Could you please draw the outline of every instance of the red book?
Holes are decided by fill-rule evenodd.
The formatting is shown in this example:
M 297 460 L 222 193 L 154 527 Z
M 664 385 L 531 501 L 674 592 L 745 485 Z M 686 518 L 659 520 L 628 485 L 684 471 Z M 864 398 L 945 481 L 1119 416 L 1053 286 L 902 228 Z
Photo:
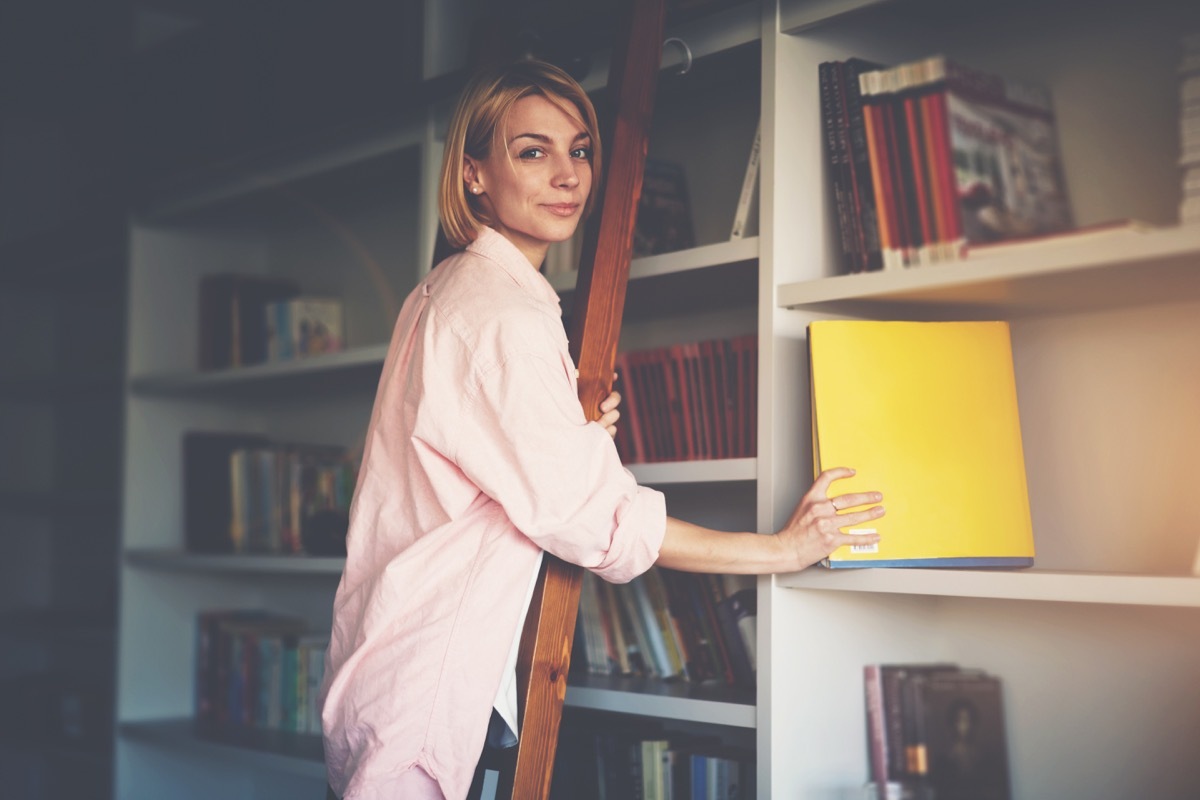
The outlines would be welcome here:
M 896 213 L 898 241 L 903 266 L 909 266 L 915 263 L 915 246 L 917 245 L 913 219 L 910 210 L 908 188 L 906 184 L 899 140 L 900 123 L 897 118 L 897 104 L 892 102 L 893 98 L 884 97 L 882 106 L 885 129 L 885 147 L 887 154 L 891 184 L 890 201 Z
M 627 353 L 618 353 L 615 362 L 615 369 L 618 375 L 618 388 L 622 395 L 621 417 L 618 423 L 617 445 L 625 463 L 641 463 L 646 460 L 642 442 L 641 423 L 642 412 L 639 408 L 637 389 L 640 382 L 633 372 Z
M 923 131 L 919 121 L 918 97 L 909 92 L 903 99 L 904 118 L 907 129 L 908 158 L 910 163 L 910 170 L 913 180 L 913 188 L 916 199 L 916 209 L 922 238 L 923 256 L 920 260 L 924 263 L 934 260 L 931 255 L 936 248 L 937 235 L 935 223 L 932 218 L 932 203 L 930 191 L 926 178 L 927 170 L 924 157 Z
M 668 378 L 672 384 L 675 394 L 673 409 L 677 409 L 672 415 L 674 427 L 677 431 L 680 446 L 677 452 L 679 460 L 693 460 L 698 457 L 690 392 L 687 377 L 683 345 L 671 345 L 665 349 Z

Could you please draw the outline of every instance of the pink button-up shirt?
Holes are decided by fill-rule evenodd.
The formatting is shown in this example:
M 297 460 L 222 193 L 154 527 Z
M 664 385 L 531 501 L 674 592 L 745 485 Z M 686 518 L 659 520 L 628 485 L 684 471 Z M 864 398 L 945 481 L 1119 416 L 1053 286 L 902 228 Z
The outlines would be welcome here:
M 665 531 L 665 504 L 661 493 L 641 487 L 620 463 L 610 435 L 583 415 L 556 292 L 518 249 L 499 233 L 485 228 L 475 242 L 437 267 L 408 297 L 398 318 L 377 393 L 351 513 L 346 565 L 336 594 L 331 642 L 327 657 L 322 713 L 329 782 L 340 797 L 364 800 L 467 795 L 509 652 L 524 612 L 529 579 L 542 550 L 589 569 L 610 582 L 626 582 L 654 563 Z

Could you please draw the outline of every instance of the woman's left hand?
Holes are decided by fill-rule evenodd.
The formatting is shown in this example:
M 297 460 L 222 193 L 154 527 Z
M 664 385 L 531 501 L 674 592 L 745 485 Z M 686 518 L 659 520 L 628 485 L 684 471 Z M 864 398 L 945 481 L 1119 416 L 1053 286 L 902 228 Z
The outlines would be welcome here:
M 611 436 L 615 438 L 616 434 L 616 422 L 620 417 L 620 413 L 617 408 L 621 400 L 621 396 L 619 392 L 613 391 L 600 405 L 601 416 L 598 420 L 599 424 L 605 428 Z

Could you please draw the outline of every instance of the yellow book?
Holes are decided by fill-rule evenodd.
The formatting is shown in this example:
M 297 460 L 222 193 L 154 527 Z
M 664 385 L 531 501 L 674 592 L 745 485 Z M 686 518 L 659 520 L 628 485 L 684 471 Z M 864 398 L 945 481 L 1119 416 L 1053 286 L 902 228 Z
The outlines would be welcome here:
M 887 514 L 863 528 L 880 533 L 879 545 L 840 548 L 822 563 L 830 567 L 902 566 L 907 567 L 1025 567 L 1033 564 L 1034 550 L 1009 329 L 1006 322 L 815 321 L 809 326 L 814 474 L 842 465 L 857 470 L 852 478 L 835 482 L 830 494 L 881 490 Z

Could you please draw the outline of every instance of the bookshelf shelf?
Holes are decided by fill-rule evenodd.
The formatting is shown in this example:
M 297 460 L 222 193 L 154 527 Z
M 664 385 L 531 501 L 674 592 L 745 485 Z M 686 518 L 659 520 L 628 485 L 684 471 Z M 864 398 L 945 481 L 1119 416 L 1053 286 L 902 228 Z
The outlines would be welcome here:
M 993 316 L 1016 317 L 1111 309 L 1166 302 L 1184 302 L 1200 299 L 1200 226 L 1192 225 L 1140 231 L 1124 229 L 1052 239 L 1044 242 L 997 246 L 958 262 L 895 271 L 843 275 L 777 286 L 777 302 L 781 307 L 855 316 Z
M 626 465 L 641 484 L 653 485 L 753 481 L 757 473 L 757 460 L 752 458 L 652 463 Z
M 756 727 L 756 710 L 753 690 L 728 687 L 709 687 L 681 682 L 668 682 L 642 678 L 583 674 L 569 678 L 565 703 L 569 707 L 684 721 L 752 728 Z
M 859 569 L 827 570 L 814 568 L 803 572 L 778 576 L 778 586 L 801 590 L 838 591 L 1098 604 L 1135 605 L 1192 608 L 1200 608 L 1200 577 L 1179 575 L 1168 576 L 1039 570 L 997 571 L 910 569 Z
M 283 393 L 301 386 L 315 389 L 335 378 L 342 382 L 360 380 L 372 385 L 376 382 L 387 350 L 386 343 L 282 362 L 276 362 L 210 372 L 184 372 L 141 375 L 131 379 L 130 386 L 133 393 L 144 396 L 192 396 L 208 394 L 245 394 Z
M 147 569 L 180 571 L 184 572 L 274 575 L 306 575 L 340 577 L 346 559 L 339 557 L 227 554 L 195 554 L 176 550 L 130 549 L 125 552 L 126 564 Z
M 652 277 L 674 274 L 724 265 L 752 261 L 759 257 L 759 237 L 748 237 L 743 239 L 705 245 L 685 250 L 634 259 L 631 263 L 629 279 L 631 283 Z M 558 292 L 573 291 L 579 273 L 572 271 L 555 275 L 549 278 L 551 284 Z
M 256 768 L 287 772 L 324 781 L 325 769 L 321 742 L 318 736 L 251 729 L 215 733 L 206 733 L 199 730 L 193 720 L 186 718 L 173 718 L 163 720 L 124 722 L 118 728 L 119 736 L 126 740 L 189 753 L 207 755 L 218 760 L 233 761 Z

